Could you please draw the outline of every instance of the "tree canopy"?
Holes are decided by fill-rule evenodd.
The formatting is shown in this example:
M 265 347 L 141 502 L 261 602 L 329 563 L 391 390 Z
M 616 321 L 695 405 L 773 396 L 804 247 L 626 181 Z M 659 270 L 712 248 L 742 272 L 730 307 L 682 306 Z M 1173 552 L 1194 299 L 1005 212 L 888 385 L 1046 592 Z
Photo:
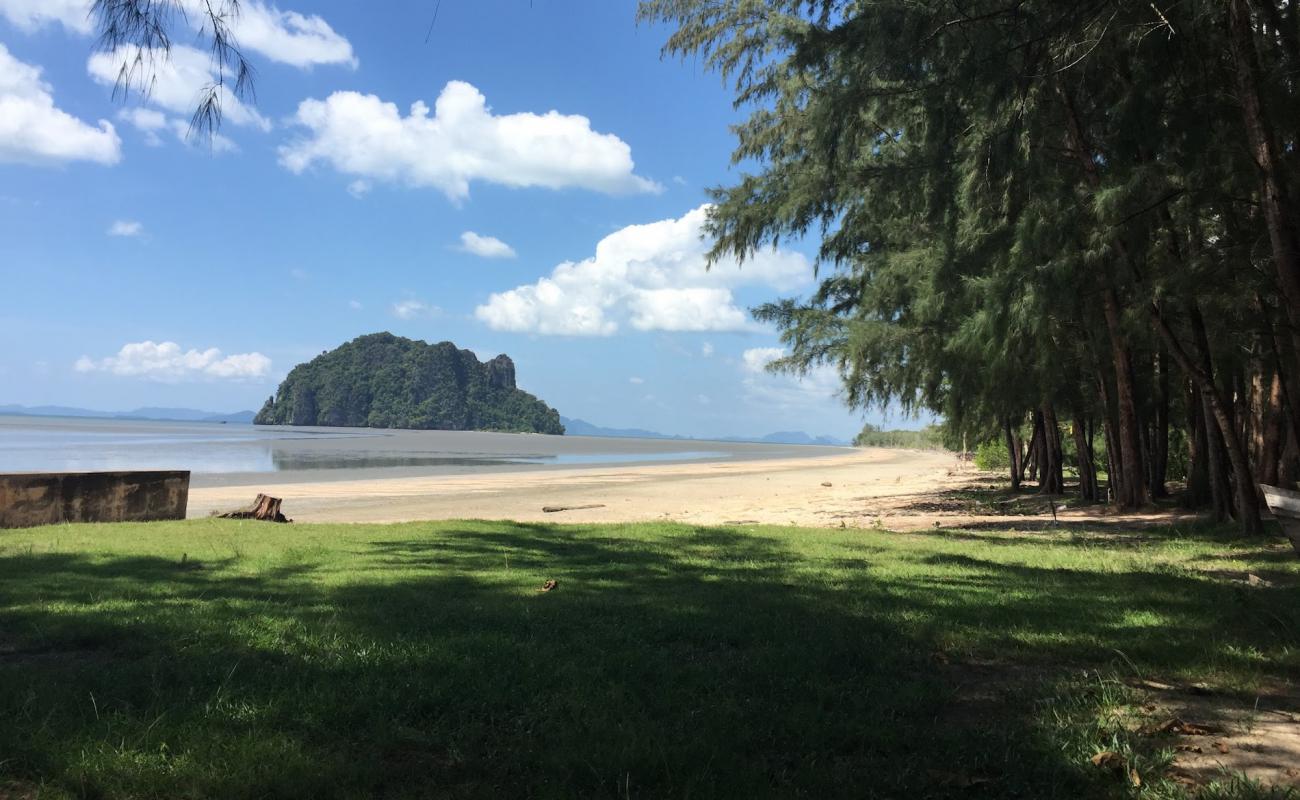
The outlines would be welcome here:
M 1295 184 L 1300 11 L 1291 0 L 1183 0 L 1177 3 L 1023 0 L 644 0 L 641 18 L 674 25 L 666 53 L 700 56 L 734 84 L 736 105 L 749 115 L 735 130 L 740 179 L 713 191 L 713 255 L 745 256 L 785 238 L 812 235 L 820 241 L 821 284 L 810 297 L 786 299 L 757 308 L 755 316 L 778 326 L 790 353 L 774 367 L 799 371 L 824 362 L 839 367 L 853 405 L 893 404 L 941 413 L 955 427 L 1006 439 L 1015 483 L 1030 457 L 1046 491 L 1062 491 L 1062 453 L 1073 449 L 1083 495 L 1099 500 L 1099 467 L 1116 502 L 1132 508 L 1164 493 L 1172 441 L 1191 461 L 1186 500 L 1260 530 L 1256 484 L 1296 478 L 1300 358 L 1300 225 L 1290 198 Z M 1063 428 L 1074 434 L 1073 447 L 1063 447 Z

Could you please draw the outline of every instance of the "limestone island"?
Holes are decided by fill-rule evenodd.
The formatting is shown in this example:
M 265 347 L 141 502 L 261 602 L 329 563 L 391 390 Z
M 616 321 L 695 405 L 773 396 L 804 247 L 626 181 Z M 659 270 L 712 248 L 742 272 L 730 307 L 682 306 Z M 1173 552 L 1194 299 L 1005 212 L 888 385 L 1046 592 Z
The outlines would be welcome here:
M 564 434 L 558 412 L 531 394 L 516 388 L 514 362 L 504 353 L 484 363 L 474 353 L 446 341 L 435 344 L 401 337 L 385 332 L 361 336 L 292 369 L 255 418 L 255 425 L 332 426 L 445 430 L 473 430 Z

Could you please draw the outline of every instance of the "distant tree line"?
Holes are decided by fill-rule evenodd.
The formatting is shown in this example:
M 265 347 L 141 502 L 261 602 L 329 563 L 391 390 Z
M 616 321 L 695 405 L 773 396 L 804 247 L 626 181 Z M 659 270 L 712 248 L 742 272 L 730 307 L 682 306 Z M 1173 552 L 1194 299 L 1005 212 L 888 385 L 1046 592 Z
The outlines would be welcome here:
M 747 256 L 763 245 L 810 233 L 820 237 L 821 282 L 811 297 L 785 300 L 756 308 L 757 318 L 778 326 L 791 354 L 773 367 L 797 372 L 825 362 L 839 367 L 853 406 L 895 403 L 940 414 L 974 441 L 1001 441 L 1014 483 L 1032 462 L 1043 492 L 1062 492 L 1067 456 L 1083 497 L 1134 508 L 1167 494 L 1171 463 L 1187 461 L 1185 504 L 1237 519 L 1248 533 L 1262 530 L 1256 483 L 1292 483 L 1300 471 L 1300 220 L 1296 211 L 1300 128 L 1300 3 L 1293 0 L 1186 0 L 1152 3 L 1117 0 L 769 0 L 645 0 L 641 16 L 676 26 L 665 51 L 697 56 L 734 81 L 737 104 L 751 111 L 737 131 L 736 161 L 746 169 L 735 184 L 713 190 L 713 255 Z
M 875 447 L 932 450 L 941 449 L 956 449 L 956 447 L 950 447 L 943 427 L 938 425 L 930 425 L 918 430 L 885 430 L 871 423 L 866 423 L 863 428 L 854 438 L 853 445 L 860 447 Z

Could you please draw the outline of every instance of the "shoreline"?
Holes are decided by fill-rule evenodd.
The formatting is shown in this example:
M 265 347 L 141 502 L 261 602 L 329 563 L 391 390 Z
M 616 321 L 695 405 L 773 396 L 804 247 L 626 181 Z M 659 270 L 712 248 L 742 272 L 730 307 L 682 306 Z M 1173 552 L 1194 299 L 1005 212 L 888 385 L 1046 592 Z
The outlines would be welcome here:
M 532 522 L 629 522 L 670 520 L 698 524 L 779 524 L 865 527 L 874 522 L 864 510 L 878 500 L 936 490 L 963 479 L 953 475 L 959 466 L 951 453 L 868 448 L 782 458 L 758 458 L 654 464 L 609 464 L 502 471 L 475 470 L 474 474 L 379 477 L 333 480 L 301 480 L 301 475 L 269 474 L 254 483 L 191 486 L 188 518 L 197 518 L 246 505 L 258 491 L 284 499 L 284 514 L 301 522 L 373 523 L 457 519 L 502 519 Z M 542 507 L 553 506 L 598 506 L 548 513 Z

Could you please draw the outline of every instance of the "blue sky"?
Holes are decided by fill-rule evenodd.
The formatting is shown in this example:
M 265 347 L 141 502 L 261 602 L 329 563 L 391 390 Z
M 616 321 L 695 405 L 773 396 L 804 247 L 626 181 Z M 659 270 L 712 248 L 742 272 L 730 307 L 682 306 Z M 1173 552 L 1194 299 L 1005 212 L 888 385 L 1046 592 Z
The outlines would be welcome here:
M 414 0 L 373 4 L 289 0 L 280 5 L 245 0 L 235 36 L 257 68 L 256 103 L 228 100 L 219 139 L 199 147 L 180 135 L 211 64 L 182 33 L 170 61 L 156 63 L 153 93 L 114 101 L 111 80 L 126 53 L 95 55 L 82 0 L 0 0 L 0 336 L 0 403 L 61 404 L 113 409 L 158 405 L 224 410 L 257 408 L 291 366 L 360 334 L 383 330 L 430 341 L 450 340 L 487 358 L 503 351 L 516 360 L 520 383 L 571 418 L 692 435 L 741 435 L 793 429 L 851 437 L 863 420 L 835 399 L 835 377 L 824 371 L 802 381 L 761 371 L 780 345 L 745 309 L 774 297 L 808 293 L 813 282 L 809 248 L 797 246 L 705 273 L 698 233 L 707 187 L 733 181 L 730 94 L 719 78 L 693 63 L 659 58 L 665 30 L 635 24 L 633 0 L 576 4 L 544 0 Z

